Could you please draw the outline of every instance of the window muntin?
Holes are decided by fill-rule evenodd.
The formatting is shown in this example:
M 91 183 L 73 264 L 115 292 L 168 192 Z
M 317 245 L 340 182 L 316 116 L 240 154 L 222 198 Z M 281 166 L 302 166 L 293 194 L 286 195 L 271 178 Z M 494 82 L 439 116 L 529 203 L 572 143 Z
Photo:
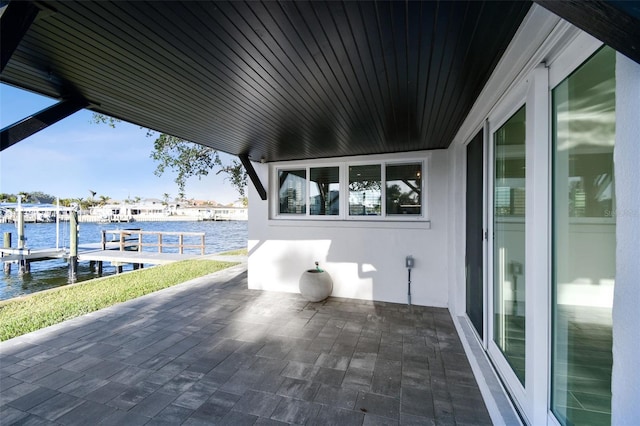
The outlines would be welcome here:
M 280 170 L 278 174 L 279 184 L 279 214 L 291 214 L 302 215 L 306 214 L 306 179 L 307 173 L 306 169 L 293 169 L 289 170 Z
M 336 216 L 340 214 L 340 172 L 339 167 L 320 167 L 316 168 L 310 168 L 310 181 L 309 194 L 310 198 L 309 203 L 310 215 L 317 216 Z
M 421 215 L 422 186 L 422 166 L 419 162 L 410 164 L 386 165 L 386 192 L 385 196 L 386 204 L 386 215 Z
M 382 215 L 381 206 L 382 182 L 381 173 L 381 164 L 371 164 L 371 165 L 349 166 L 349 216 L 378 216 Z

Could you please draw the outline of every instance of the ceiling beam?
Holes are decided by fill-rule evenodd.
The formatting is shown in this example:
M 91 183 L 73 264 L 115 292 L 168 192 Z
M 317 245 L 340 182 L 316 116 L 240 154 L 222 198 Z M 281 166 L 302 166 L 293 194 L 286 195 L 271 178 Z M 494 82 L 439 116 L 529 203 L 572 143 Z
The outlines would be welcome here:
M 0 72 L 2 72 L 19 44 L 38 14 L 39 10 L 32 2 L 12 1 L 0 8 L 0 39 L 3 41 L 0 44 Z
M 84 100 L 73 99 L 62 101 L 33 115 L 4 128 L 0 132 L 0 152 L 26 138 L 59 121 L 88 106 L 88 102 Z
M 588 1 L 580 0 L 533 0 L 538 4 L 603 42 L 634 61 L 640 64 L 640 20 L 638 12 L 624 2 L 601 0 Z
M 240 154 L 239 158 L 251 180 L 258 193 L 263 201 L 267 200 L 267 193 L 250 160 L 247 154 Z

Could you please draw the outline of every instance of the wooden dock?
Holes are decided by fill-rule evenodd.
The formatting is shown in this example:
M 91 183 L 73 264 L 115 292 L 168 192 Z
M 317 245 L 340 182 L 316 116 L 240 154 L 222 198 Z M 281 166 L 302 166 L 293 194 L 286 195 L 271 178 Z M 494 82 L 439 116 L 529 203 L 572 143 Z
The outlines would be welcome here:
M 101 272 L 103 262 L 109 262 L 116 267 L 116 272 L 121 272 L 124 264 L 133 264 L 135 269 L 140 268 L 145 264 L 154 265 L 171 263 L 183 260 L 196 258 L 205 254 L 205 233 L 143 231 L 139 229 L 128 229 L 124 230 L 103 230 L 100 243 L 82 244 L 77 246 L 77 261 L 86 261 L 97 264 L 99 273 Z M 29 263 L 53 259 L 63 259 L 68 261 L 72 260 L 72 250 L 60 248 L 44 248 L 40 249 L 0 247 L 0 261 L 6 265 L 12 263 L 19 263 L 24 265 L 24 272 L 29 272 Z M 185 238 L 199 239 L 197 244 L 185 243 Z M 199 251 L 200 253 L 185 253 L 185 249 Z M 167 237 L 177 238 L 177 242 L 170 242 Z M 143 251 L 151 246 L 155 251 Z M 169 248 L 178 252 L 165 252 Z M 113 238 L 108 238 L 109 234 Z
M 79 246 L 78 253 L 78 261 L 86 261 L 107 262 L 123 264 L 165 264 L 188 259 L 196 258 L 202 255 L 195 254 L 155 252 L 121 251 L 116 248 L 110 248 L 104 250 L 86 246 Z M 32 262 L 55 259 L 63 259 L 68 260 L 69 254 L 66 249 L 47 248 L 41 249 L 12 249 L 0 248 L 2 255 L 0 261 L 5 262 L 17 262 L 22 260 Z
M 78 255 L 78 261 L 109 262 L 114 265 L 129 264 L 166 264 L 188 259 L 196 258 L 202 255 L 195 254 L 165 253 L 149 252 L 123 251 L 110 249 L 104 250 L 99 249 L 95 250 L 79 250 Z

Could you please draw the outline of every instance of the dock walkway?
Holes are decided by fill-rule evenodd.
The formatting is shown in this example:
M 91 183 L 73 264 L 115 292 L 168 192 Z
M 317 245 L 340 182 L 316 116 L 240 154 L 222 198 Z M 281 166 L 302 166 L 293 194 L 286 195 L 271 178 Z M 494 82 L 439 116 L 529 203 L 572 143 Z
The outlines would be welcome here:
M 78 261 L 110 262 L 113 264 L 122 264 L 126 263 L 141 264 L 152 264 L 152 265 L 172 263 L 178 261 L 201 257 L 203 256 L 198 254 L 163 253 L 153 252 L 122 251 L 110 249 L 105 250 L 97 249 L 92 250 L 78 251 Z
M 138 264 L 165 264 L 194 258 L 203 257 L 199 254 L 175 253 L 142 252 L 134 251 L 121 251 L 116 248 L 109 248 L 104 250 L 95 247 L 100 244 L 92 244 L 78 247 L 78 261 L 85 261 L 108 262 L 123 264 L 125 263 Z M 22 260 L 32 262 L 55 259 L 63 259 L 68 260 L 69 256 L 68 250 L 64 249 L 49 248 L 39 249 L 6 249 L 0 248 L 3 255 L 0 259 L 3 262 L 16 262 Z
M 174 232 L 150 232 L 137 229 L 123 230 L 103 231 L 101 243 L 81 244 L 77 246 L 77 261 L 109 262 L 116 267 L 125 264 L 141 265 L 146 264 L 156 265 L 196 258 L 204 256 L 204 233 Z M 68 261 L 72 257 L 70 249 L 58 248 L 0 248 L 0 262 L 24 262 L 28 263 L 53 259 L 64 259 Z M 200 239 L 199 244 L 188 244 L 184 242 L 184 236 Z M 153 242 L 143 242 L 143 236 L 152 237 L 157 240 Z M 185 249 L 200 250 L 200 254 L 192 253 L 184 253 Z M 165 252 L 165 248 L 178 249 L 178 253 Z M 167 237 L 179 238 L 177 243 L 167 241 Z M 116 236 L 111 241 L 105 236 L 112 233 Z M 157 251 L 144 251 L 144 247 L 157 249 Z

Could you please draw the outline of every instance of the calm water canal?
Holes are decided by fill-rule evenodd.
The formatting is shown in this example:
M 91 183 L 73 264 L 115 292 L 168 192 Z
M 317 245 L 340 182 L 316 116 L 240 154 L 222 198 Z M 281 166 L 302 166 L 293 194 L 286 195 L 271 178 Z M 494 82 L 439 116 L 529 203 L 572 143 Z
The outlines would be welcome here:
M 247 247 L 247 221 L 214 222 L 173 221 L 171 222 L 138 222 L 119 224 L 81 223 L 79 230 L 79 245 L 100 242 L 102 230 L 113 230 L 131 228 L 140 229 L 145 231 L 182 232 L 205 232 L 206 255 Z M 0 271 L 0 301 L 22 295 L 68 284 L 68 264 L 62 260 L 51 260 L 31 263 L 31 273 L 19 276 L 17 264 L 12 266 L 10 275 Z M 25 224 L 26 246 L 33 249 L 52 248 L 56 247 L 56 223 L 51 223 Z M 99 277 L 97 273 L 90 270 L 88 262 L 80 262 L 78 269 L 78 281 L 83 281 Z M 69 247 L 69 223 L 62 222 L 60 226 L 60 247 Z M 17 230 L 14 224 L 0 224 L 0 234 L 12 232 L 12 246 L 17 247 Z M 105 261 L 103 272 L 103 276 L 115 273 L 115 268 Z M 185 243 L 194 243 L 199 244 L 199 240 L 188 240 L 185 236 Z M 144 251 L 157 251 L 156 247 L 146 247 Z M 131 270 L 131 266 L 124 266 L 125 271 Z M 191 252 L 199 253 L 199 249 Z M 166 248 L 166 252 L 172 251 Z

